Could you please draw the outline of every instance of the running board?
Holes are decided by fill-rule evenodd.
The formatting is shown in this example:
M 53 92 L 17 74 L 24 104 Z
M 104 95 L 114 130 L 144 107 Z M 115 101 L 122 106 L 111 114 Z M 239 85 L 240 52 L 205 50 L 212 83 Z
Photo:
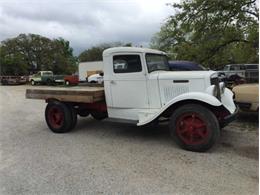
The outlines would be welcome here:
M 127 119 L 113 118 L 107 118 L 103 120 L 105 121 L 112 122 L 123 123 L 132 124 L 136 125 L 138 122 L 138 120 L 131 120 Z

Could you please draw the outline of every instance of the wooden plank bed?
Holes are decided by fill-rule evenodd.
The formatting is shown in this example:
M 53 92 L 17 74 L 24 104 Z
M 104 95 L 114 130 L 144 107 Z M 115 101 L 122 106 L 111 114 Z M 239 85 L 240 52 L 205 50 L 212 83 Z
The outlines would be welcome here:
M 73 87 L 38 87 L 27 89 L 26 90 L 26 98 L 31 99 L 46 99 L 44 100 L 51 99 L 56 99 L 60 101 L 67 102 L 75 102 L 88 103 L 92 103 L 105 100 L 104 88 L 102 87 L 98 87 L 80 86 L 77 86 Z

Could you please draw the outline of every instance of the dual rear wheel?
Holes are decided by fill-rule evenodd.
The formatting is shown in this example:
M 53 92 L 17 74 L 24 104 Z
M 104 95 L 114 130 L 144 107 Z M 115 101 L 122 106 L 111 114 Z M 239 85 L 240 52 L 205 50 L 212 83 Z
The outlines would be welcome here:
M 45 111 L 45 119 L 49 128 L 54 132 L 57 133 L 64 133 L 68 132 L 76 126 L 77 120 L 77 114 L 75 110 L 71 105 L 62 103 L 57 101 L 53 101 L 48 103 L 46 108 Z
M 64 103 L 57 101 L 52 101 L 47 104 L 45 111 L 45 119 L 49 128 L 55 133 L 65 133 L 70 131 L 76 126 L 77 122 L 77 116 L 78 114 L 83 117 L 87 117 L 89 114 L 89 112 L 85 110 L 83 111 L 77 111 L 72 105 L 68 103 Z M 107 117 L 107 113 L 106 112 L 102 113 L 98 112 L 90 112 L 91 116 L 97 120 L 102 120 L 106 118 Z

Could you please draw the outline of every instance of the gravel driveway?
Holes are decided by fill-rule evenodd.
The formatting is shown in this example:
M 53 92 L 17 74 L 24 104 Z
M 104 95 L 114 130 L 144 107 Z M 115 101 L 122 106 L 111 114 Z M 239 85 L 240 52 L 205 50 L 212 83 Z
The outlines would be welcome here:
M 127 194 L 234 194 L 258 194 L 258 116 L 252 115 L 241 115 L 238 121 L 228 126 L 222 131 L 219 143 L 206 153 L 196 153 L 185 151 L 175 145 L 169 135 L 167 125 L 160 125 L 158 129 L 140 128 L 123 124 L 96 121 L 90 117 L 79 119 L 76 129 L 69 134 L 54 134 L 50 132 L 44 120 L 44 111 L 46 104 L 40 100 L 25 100 L 25 90 L 29 86 L 0 86 L 1 113 L 0 124 L 0 194 Z

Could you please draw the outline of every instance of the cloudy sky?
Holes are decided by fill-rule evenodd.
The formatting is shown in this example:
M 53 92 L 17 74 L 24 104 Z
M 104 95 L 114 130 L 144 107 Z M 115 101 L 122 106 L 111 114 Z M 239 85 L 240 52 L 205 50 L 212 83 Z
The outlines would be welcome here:
M 82 51 L 94 45 L 106 42 L 113 42 L 117 41 L 124 42 L 131 42 L 135 45 L 139 45 L 148 46 L 152 36 L 161 29 L 160 27 L 168 16 L 174 13 L 172 8 L 165 4 L 171 3 L 175 0 L 152 0 L 148 1 L 134 0 L 45 0 L 40 1 L 34 0 L 0 0 L 0 41 L 9 38 L 14 37 L 22 33 L 33 33 L 42 35 L 51 38 L 62 37 L 70 41 L 76 55 Z

